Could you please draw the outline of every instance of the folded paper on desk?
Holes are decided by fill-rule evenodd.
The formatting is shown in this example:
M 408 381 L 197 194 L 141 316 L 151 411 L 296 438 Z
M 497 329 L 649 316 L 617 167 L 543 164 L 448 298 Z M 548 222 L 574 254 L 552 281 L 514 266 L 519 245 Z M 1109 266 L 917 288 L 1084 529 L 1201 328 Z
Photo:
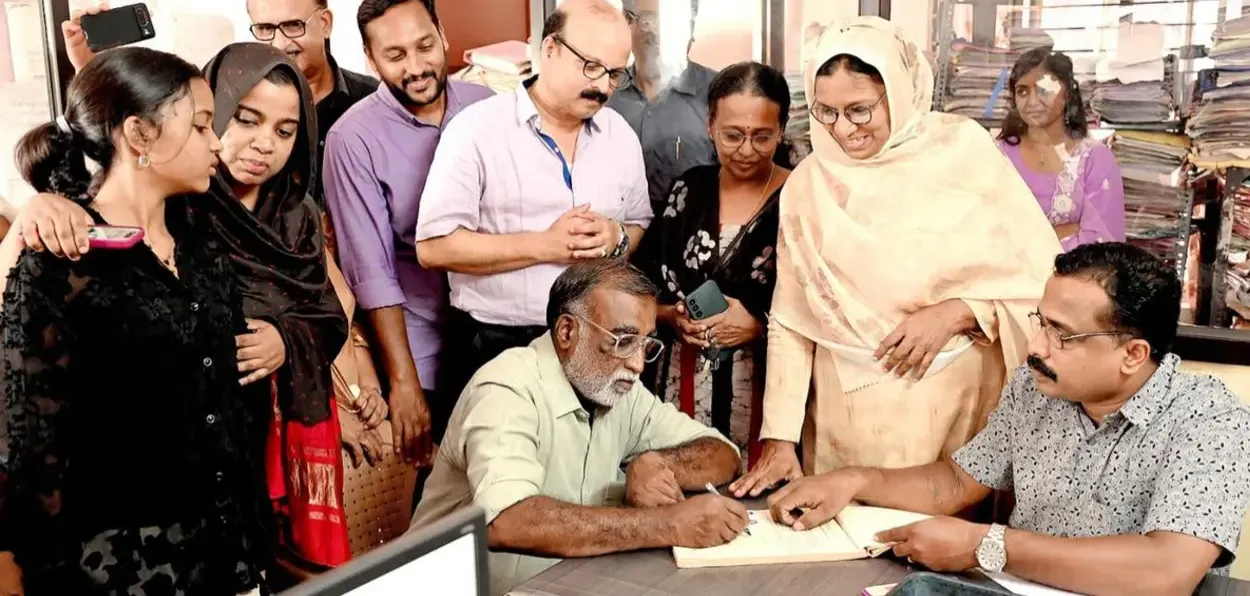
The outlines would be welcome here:
M 862 596 L 886 596 L 897 584 L 885 584 L 883 585 L 873 586 L 865 588 L 862 593 Z
M 1022 579 L 1005 572 L 994 573 L 990 572 L 984 572 L 986 576 L 1014 594 L 1026 596 L 1082 596 L 1076 593 L 1046 586 Z
M 890 509 L 852 505 L 847 507 L 830 522 L 813 529 L 798 531 L 774 521 L 767 510 L 750 511 L 749 534 L 744 533 L 730 543 L 701 550 L 674 546 L 673 553 L 678 568 L 739 566 L 769 564 L 824 562 L 859 559 L 875 557 L 889 550 L 891 545 L 879 543 L 873 539 L 878 532 L 906 525 L 929 518 L 929 515 Z

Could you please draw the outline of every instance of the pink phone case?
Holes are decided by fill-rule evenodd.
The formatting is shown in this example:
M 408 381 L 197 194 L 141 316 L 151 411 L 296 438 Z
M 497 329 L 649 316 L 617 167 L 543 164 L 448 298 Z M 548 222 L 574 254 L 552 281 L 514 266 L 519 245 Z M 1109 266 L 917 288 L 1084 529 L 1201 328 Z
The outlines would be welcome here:
M 126 249 L 134 246 L 144 238 L 144 232 L 141 228 L 116 226 L 92 226 L 88 229 L 90 249 Z

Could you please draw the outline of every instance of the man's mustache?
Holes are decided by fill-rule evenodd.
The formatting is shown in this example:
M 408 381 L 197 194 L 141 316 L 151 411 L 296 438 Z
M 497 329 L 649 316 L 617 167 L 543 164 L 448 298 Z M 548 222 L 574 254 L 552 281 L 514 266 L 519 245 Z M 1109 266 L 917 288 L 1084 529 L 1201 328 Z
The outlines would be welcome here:
M 1039 358 L 1033 355 L 1029 355 L 1026 360 L 1027 364 L 1031 369 L 1036 371 L 1049 379 L 1053 382 L 1057 382 L 1057 374 Z
M 602 105 L 607 103 L 609 99 L 608 95 L 596 89 L 585 89 L 580 94 L 580 98 L 594 101 Z

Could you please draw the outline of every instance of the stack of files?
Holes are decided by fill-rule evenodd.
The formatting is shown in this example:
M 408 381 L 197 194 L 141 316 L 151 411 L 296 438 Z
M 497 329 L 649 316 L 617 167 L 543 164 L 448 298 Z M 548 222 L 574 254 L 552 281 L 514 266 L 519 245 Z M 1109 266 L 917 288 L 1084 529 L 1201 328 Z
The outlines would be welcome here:
M 1005 89 L 1007 77 L 1018 56 L 1016 52 L 1006 49 L 976 45 L 960 40 L 952 42 L 949 84 L 940 110 L 974 119 L 991 128 L 997 127 L 1008 112 L 1008 102 L 1009 90 Z
M 1040 47 L 1054 48 L 1054 39 L 1043 29 L 1027 28 L 1014 28 L 1009 32 L 1008 41 L 1011 51 L 1018 53 L 1023 53 L 1029 50 Z
M 1008 113 L 1010 89 L 1005 88 L 1010 71 L 1021 54 L 1036 47 L 1053 47 L 1054 41 L 1044 30 L 1016 28 L 1010 32 L 1007 49 L 977 45 L 963 40 L 955 40 L 951 46 L 951 59 L 949 82 L 940 110 L 975 119 L 990 128 L 998 127 Z
M 1231 197 L 1233 218 L 1230 238 L 1223 258 L 1227 259 L 1226 286 L 1226 304 L 1243 319 L 1250 319 L 1250 186 L 1243 184 L 1236 189 Z
M 498 92 L 512 92 L 532 74 L 532 64 L 529 54 L 529 45 L 520 41 L 511 40 L 464 51 L 464 60 L 469 66 L 458 74 L 461 80 L 482 84 Z
M 1157 132 L 1118 130 L 1112 140 L 1112 151 L 1121 167 L 1125 196 L 1126 240 L 1130 243 L 1142 247 L 1174 266 L 1181 243 L 1187 242 L 1189 235 L 1186 211 L 1190 209 L 1189 192 L 1186 186 L 1185 163 L 1189 150 L 1189 139 L 1183 135 Z
M 1195 152 L 1201 162 L 1245 161 L 1250 158 L 1250 99 L 1250 17 L 1242 17 L 1220 24 L 1213 35 L 1213 44 L 1209 53 L 1215 64 L 1213 84 L 1200 89 L 1200 98 L 1193 115 L 1189 120 L 1187 130 L 1195 142 Z
M 1100 84 L 1093 92 L 1091 100 L 1091 107 L 1101 120 L 1114 128 L 1129 128 L 1149 130 L 1173 130 L 1177 125 L 1176 113 L 1171 95 L 1160 81 L 1141 81 L 1128 84 L 1113 82 Z
M 786 74 L 786 78 L 791 94 L 791 100 L 789 118 L 785 133 L 786 140 L 791 144 L 791 161 L 794 166 L 811 152 L 810 132 L 811 120 L 809 107 L 806 100 L 804 76 L 803 72 Z

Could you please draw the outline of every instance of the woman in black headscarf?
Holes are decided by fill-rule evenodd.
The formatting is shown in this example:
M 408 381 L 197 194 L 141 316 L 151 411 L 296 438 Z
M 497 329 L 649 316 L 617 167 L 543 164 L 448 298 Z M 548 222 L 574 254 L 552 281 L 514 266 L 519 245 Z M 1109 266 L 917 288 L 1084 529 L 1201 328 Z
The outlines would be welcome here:
M 215 96 L 214 128 L 223 140 L 222 165 L 205 204 L 220 238 L 229 246 L 243 293 L 243 307 L 253 334 L 239 337 L 239 364 L 244 383 L 272 377 L 275 411 L 266 452 L 270 492 L 283 525 L 282 540 L 305 560 L 332 567 L 351 558 L 342 506 L 342 465 L 339 430 L 333 399 L 331 364 L 347 339 L 347 319 L 328 277 L 321 214 L 307 190 L 317 174 L 316 124 L 313 94 L 294 64 L 281 52 L 259 42 L 228 45 L 203 69 Z

